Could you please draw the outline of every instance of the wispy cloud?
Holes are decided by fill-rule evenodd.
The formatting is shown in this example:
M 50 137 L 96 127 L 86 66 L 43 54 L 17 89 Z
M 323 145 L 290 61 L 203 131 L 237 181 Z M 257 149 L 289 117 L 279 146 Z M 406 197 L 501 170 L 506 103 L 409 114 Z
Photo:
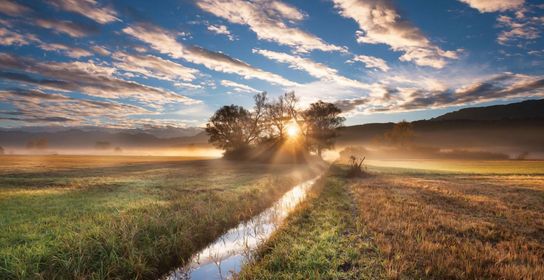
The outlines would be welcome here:
M 347 62 L 362 62 L 365 66 L 367 68 L 375 68 L 380 70 L 386 72 L 389 70 L 389 66 L 387 64 L 383 59 L 371 56 L 363 55 L 357 55 Z
M 43 123 L 47 125 L 51 125 L 56 123 L 64 125 L 68 124 L 72 125 L 89 124 L 105 124 L 119 121 L 131 115 L 144 114 L 151 114 L 152 112 L 140 107 L 128 104 L 124 104 L 111 101 L 104 101 L 75 98 L 70 97 L 60 93 L 47 93 L 40 90 L 13 89 L 9 90 L 0 90 L 0 102 L 12 105 L 15 109 L 11 111 L 0 111 L 0 119 L 23 122 L 24 123 Z
M 263 92 L 244 84 L 242 84 L 228 80 L 221 80 L 221 85 L 232 88 L 233 90 L 237 92 L 256 93 Z
M 40 42 L 40 41 L 35 35 L 26 33 L 28 34 L 23 35 L 15 31 L 6 28 L 0 27 L 0 45 L 9 46 L 13 45 L 18 46 L 28 45 L 34 42 Z
M 499 34 L 497 38 L 498 43 L 505 45 L 514 42 L 521 40 L 531 40 L 539 38 L 541 36 L 542 28 L 544 24 L 544 19 L 542 18 L 530 16 L 526 16 L 525 13 L 517 13 L 516 17 L 512 17 L 504 15 L 499 16 L 497 19 L 499 27 L 504 28 Z
M 90 62 L 68 62 L 38 61 L 32 58 L 22 57 L 5 54 L 0 53 L 0 70 L 4 70 L 0 74 L 0 78 L 46 89 L 70 92 L 77 92 L 91 96 L 116 99 L 123 98 L 129 98 L 147 105 L 156 107 L 158 105 L 175 102 L 190 104 L 198 103 L 198 101 L 170 91 L 154 87 L 143 85 L 132 81 L 128 81 L 112 76 L 116 69 L 108 66 L 100 65 Z
M 45 43 L 41 42 L 38 46 L 42 49 L 46 51 L 55 51 L 63 53 L 69 57 L 73 58 L 77 58 L 86 57 L 92 56 L 92 53 L 86 50 L 79 48 L 57 43 Z
M 369 89 L 369 85 L 340 75 L 337 70 L 320 63 L 318 63 L 312 60 L 298 56 L 269 50 L 257 49 L 253 49 L 253 52 L 264 56 L 269 59 L 288 64 L 290 68 L 301 70 L 316 78 L 323 80 L 332 81 L 340 84 L 346 86 L 363 89 Z
M 428 66 L 436 68 L 443 68 L 446 64 L 448 59 L 456 59 L 459 55 L 454 51 L 446 51 L 433 44 L 419 29 L 406 20 L 401 17 L 389 0 L 332 0 L 342 16 L 354 19 L 358 24 L 361 29 L 356 34 L 358 43 L 377 44 L 387 44 L 395 51 L 399 51 L 404 53 L 400 58 L 401 61 L 410 61 L 421 66 Z
M 91 48 L 94 52 L 98 54 L 103 56 L 107 56 L 111 55 L 111 52 L 109 50 L 102 46 L 97 45 L 93 45 Z
M 467 4 L 473 8 L 478 10 L 482 13 L 487 12 L 494 12 L 510 10 L 520 7 L 524 4 L 524 0 L 458 0 Z
M 219 34 L 227 36 L 227 37 L 230 41 L 234 41 L 235 40 L 234 37 L 225 25 L 210 25 L 206 28 L 210 31 L 216 34 Z
M 152 55 L 146 55 L 130 54 L 123 52 L 115 52 L 112 57 L 115 61 L 115 67 L 126 71 L 140 74 L 149 77 L 172 81 L 182 80 L 183 81 L 191 81 L 195 79 L 199 71 L 197 69 L 186 67 L 180 64 Z
M 39 18 L 35 20 L 35 24 L 40 27 L 53 30 L 58 33 L 66 34 L 73 37 L 82 37 L 97 33 L 99 31 L 95 28 L 87 25 L 84 25 L 70 21 L 65 21 L 53 19 L 45 19 Z
M 149 24 L 145 25 L 141 25 L 131 26 L 123 29 L 123 32 L 149 44 L 154 49 L 162 53 L 167 54 L 175 58 L 180 58 L 193 63 L 202 65 L 211 70 L 227 73 L 239 75 L 247 79 L 254 78 L 264 80 L 272 83 L 289 86 L 297 84 L 288 80 L 279 75 L 256 68 L 240 60 L 231 57 L 222 53 L 215 52 L 199 47 L 187 47 L 177 41 L 175 35 L 161 28 Z
M 434 91 L 430 92 L 418 90 L 413 92 L 408 101 L 400 106 L 404 109 L 417 109 L 445 107 L 455 105 L 463 105 L 477 103 L 499 99 L 509 99 L 532 96 L 544 96 L 544 77 L 509 73 L 504 73 L 495 76 L 487 80 L 478 81 L 463 87 L 455 89 L 449 89 L 442 91 Z
M 329 51 L 344 51 L 346 50 L 342 47 L 327 43 L 320 38 L 314 35 L 295 27 L 290 27 L 290 22 L 296 22 L 304 19 L 305 15 L 293 6 L 287 4 L 277 0 L 267 1 L 220 0 L 200 0 L 196 2 L 200 8 L 217 16 L 225 19 L 232 23 L 246 25 L 255 33 L 259 39 L 276 42 L 276 43 L 289 46 L 300 52 L 306 52 L 314 50 Z
M 20 16 L 30 12 L 32 10 L 31 9 L 16 2 L 11 0 L 3 0 L 1 1 L 0 2 L 0 13 L 6 14 L 12 16 Z
M 117 12 L 111 7 L 100 6 L 95 0 L 50 0 L 47 2 L 65 11 L 77 13 L 95 21 L 98 23 L 103 24 L 109 23 L 120 20 L 117 17 Z

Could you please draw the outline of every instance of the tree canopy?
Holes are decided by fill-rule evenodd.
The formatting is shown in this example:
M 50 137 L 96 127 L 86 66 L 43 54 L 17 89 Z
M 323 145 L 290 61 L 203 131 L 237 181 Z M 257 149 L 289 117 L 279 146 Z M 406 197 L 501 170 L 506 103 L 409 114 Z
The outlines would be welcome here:
M 251 111 L 237 105 L 226 105 L 217 110 L 207 123 L 206 130 L 209 136 L 209 142 L 225 151 L 226 156 L 235 154 L 239 157 L 244 157 L 250 151 L 266 145 L 280 145 L 296 138 L 298 149 L 314 152 L 320 157 L 323 150 L 333 148 L 338 128 L 343 124 L 344 118 L 340 116 L 342 112 L 335 104 L 319 101 L 313 103 L 305 110 L 298 108 L 298 99 L 293 91 L 286 93 L 275 99 L 270 99 L 264 91 L 254 96 L 255 104 Z

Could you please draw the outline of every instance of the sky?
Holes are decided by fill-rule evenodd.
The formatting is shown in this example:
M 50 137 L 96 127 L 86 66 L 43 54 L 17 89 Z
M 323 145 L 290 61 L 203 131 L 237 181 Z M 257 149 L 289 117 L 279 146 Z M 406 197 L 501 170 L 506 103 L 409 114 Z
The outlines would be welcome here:
M 223 105 L 236 104 L 251 108 L 253 95 L 265 90 L 272 99 L 288 91 L 294 91 L 303 107 L 318 100 L 334 103 L 343 110 L 347 125 L 377 122 L 426 119 L 464 107 L 510 103 L 544 96 L 544 5 L 541 1 L 518 0 L 407 0 L 403 1 L 373 0 L 309 0 L 287 1 L 265 0 L 167 0 L 155 1 L 137 0 L 115 1 L 69 0 L 29 1 L 0 0 L 0 127 L 59 126 L 69 127 L 92 126 L 122 128 L 168 127 L 202 127 L 213 113 Z

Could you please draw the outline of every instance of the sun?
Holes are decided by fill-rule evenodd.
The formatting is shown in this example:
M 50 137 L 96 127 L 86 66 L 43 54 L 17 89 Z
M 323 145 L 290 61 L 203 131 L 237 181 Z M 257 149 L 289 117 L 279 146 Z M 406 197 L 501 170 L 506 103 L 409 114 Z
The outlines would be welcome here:
M 296 138 L 300 134 L 300 130 L 298 125 L 296 123 L 292 122 L 288 124 L 287 123 L 286 129 L 286 133 L 289 138 Z

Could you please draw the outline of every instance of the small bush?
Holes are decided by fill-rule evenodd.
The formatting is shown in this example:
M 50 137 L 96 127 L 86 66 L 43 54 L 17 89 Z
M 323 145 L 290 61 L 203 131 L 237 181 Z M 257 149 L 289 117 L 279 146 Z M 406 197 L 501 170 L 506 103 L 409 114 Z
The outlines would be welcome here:
M 364 155 L 362 159 L 358 158 L 357 157 L 352 155 L 350 158 L 350 166 L 347 175 L 349 177 L 363 177 L 367 175 L 366 168 L 367 167 L 363 165 L 365 158 Z

